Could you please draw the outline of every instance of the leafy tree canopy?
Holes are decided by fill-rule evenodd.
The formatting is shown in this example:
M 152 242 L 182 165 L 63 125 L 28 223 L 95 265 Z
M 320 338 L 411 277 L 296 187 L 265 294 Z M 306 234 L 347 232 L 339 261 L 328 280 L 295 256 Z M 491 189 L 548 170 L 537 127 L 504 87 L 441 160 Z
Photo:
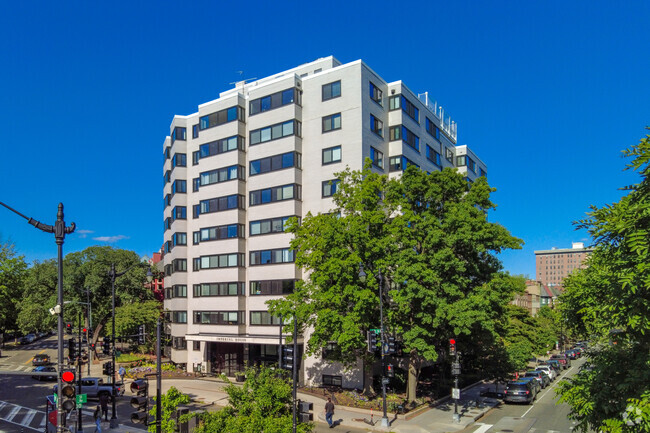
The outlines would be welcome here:
M 14 245 L 9 243 L 0 243 L 0 332 L 7 330 L 16 330 L 17 314 L 18 310 L 17 306 L 21 298 L 21 287 L 26 274 L 27 267 L 23 256 L 17 254 Z

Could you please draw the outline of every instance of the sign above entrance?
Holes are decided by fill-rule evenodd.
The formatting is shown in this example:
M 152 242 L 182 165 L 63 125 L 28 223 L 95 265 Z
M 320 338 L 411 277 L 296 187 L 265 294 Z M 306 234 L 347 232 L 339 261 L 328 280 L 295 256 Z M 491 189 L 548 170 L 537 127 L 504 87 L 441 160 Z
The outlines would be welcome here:
M 278 336 L 266 336 L 264 335 L 248 336 L 230 335 L 218 334 L 197 334 L 192 335 L 186 335 L 186 341 L 196 341 L 219 342 L 245 343 L 254 344 L 258 344 L 277 345 L 279 340 Z M 283 339 L 283 344 L 286 344 L 286 335 Z M 298 343 L 302 344 L 302 340 L 299 338 Z

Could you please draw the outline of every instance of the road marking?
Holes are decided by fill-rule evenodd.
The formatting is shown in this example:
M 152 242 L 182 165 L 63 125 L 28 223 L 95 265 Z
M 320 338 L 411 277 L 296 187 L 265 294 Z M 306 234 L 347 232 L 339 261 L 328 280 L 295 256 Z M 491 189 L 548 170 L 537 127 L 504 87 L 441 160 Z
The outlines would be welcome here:
M 556 386 L 558 382 L 556 381 L 555 383 L 551 385 L 549 389 L 546 389 L 540 397 L 539 399 L 541 400 L 543 398 Z M 570 372 L 575 368 L 575 365 L 573 365 L 563 373 L 558 379 L 564 379 L 568 374 Z M 533 408 L 534 406 L 534 402 L 527 411 L 522 415 L 521 416 L 522 418 L 526 416 Z
M 484 433 L 488 431 L 493 425 L 487 424 L 478 423 L 476 424 L 481 426 L 476 430 L 475 429 L 474 433 Z
M 12 407 L 8 415 L 4 416 L 0 415 L 0 420 L 13 424 L 28 428 L 36 431 L 40 431 L 43 429 L 32 427 L 30 424 L 34 418 L 37 414 L 43 414 L 44 417 L 44 412 L 33 409 L 12 404 L 4 401 L 0 401 L 0 409 L 1 409 L 8 405 L 8 406 Z M 23 409 L 27 411 L 20 422 L 14 421 L 15 416 Z
M 38 411 L 31 409 L 29 409 L 29 411 L 24 417 L 22 422 L 27 425 L 31 423 Z
M 12 422 L 13 419 L 18 413 L 22 408 L 21 406 L 16 406 L 14 405 L 10 412 L 4 419 L 5 421 Z

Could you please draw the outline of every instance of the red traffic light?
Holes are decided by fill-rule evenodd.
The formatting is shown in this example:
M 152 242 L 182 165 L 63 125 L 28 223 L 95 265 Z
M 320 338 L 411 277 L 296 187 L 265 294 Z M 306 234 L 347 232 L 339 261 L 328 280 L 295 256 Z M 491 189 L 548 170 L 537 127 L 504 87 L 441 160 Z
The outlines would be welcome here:
M 451 345 L 455 345 L 456 344 L 456 340 L 452 338 L 452 339 L 449 340 L 449 342 Z
M 75 373 L 71 371 L 64 371 L 61 376 L 62 381 L 67 382 L 65 383 L 70 383 L 74 382 L 75 378 Z
M 83 333 L 87 333 L 87 328 L 83 328 L 82 331 Z

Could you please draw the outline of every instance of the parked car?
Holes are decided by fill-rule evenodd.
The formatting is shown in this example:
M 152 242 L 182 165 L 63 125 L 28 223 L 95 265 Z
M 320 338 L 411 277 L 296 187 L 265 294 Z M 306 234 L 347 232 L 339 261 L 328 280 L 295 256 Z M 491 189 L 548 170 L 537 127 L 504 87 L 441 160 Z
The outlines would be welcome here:
M 572 349 L 565 351 L 565 355 L 571 360 L 574 360 L 578 358 L 577 351 L 573 349 Z
M 98 398 L 100 394 L 112 395 L 112 385 L 104 383 L 102 378 L 82 377 L 81 381 L 81 394 L 87 394 L 87 398 Z M 124 383 L 115 383 L 115 390 L 117 395 L 123 395 L 124 391 Z M 54 389 L 54 393 L 57 393 L 57 387 L 55 384 Z
M 522 381 L 530 381 L 535 389 L 536 393 L 538 393 L 540 392 L 542 388 L 540 382 L 534 377 L 521 377 L 521 378 L 517 380 Z
M 563 370 L 569 368 L 570 364 L 570 360 L 566 355 L 562 354 L 553 354 L 555 355 L 551 355 L 551 359 L 557 360 L 562 366 Z
M 19 344 L 23 345 L 32 343 L 33 342 L 36 340 L 36 336 L 33 334 L 28 334 L 24 336 L 19 340 Z
M 557 360 L 555 360 L 551 359 L 553 360 L 548 360 L 544 362 L 544 365 L 548 365 L 552 367 L 555 371 L 558 377 L 561 373 L 561 371 L 563 368 L 559 361 Z
M 550 380 L 548 376 L 544 373 L 540 371 L 535 370 L 531 370 L 526 372 L 524 377 L 534 377 L 540 384 L 542 389 L 546 388 L 550 383 Z
M 45 373 L 53 373 L 50 375 L 45 374 L 43 375 L 31 375 L 32 378 L 40 381 L 43 380 L 50 380 L 54 381 L 57 380 L 57 375 L 55 366 L 38 366 L 32 370 L 32 372 Z
M 32 365 L 35 366 L 40 366 L 49 365 L 51 361 L 49 355 L 45 354 L 36 354 L 32 359 Z
M 531 404 L 535 399 L 537 395 L 536 389 L 530 380 L 528 381 L 514 381 L 508 382 L 504 391 L 504 402 L 511 403 L 522 403 L 520 402 Z
M 553 381 L 557 376 L 557 374 L 554 368 L 549 365 L 538 365 L 535 370 L 542 371 L 548 375 L 550 380 Z

